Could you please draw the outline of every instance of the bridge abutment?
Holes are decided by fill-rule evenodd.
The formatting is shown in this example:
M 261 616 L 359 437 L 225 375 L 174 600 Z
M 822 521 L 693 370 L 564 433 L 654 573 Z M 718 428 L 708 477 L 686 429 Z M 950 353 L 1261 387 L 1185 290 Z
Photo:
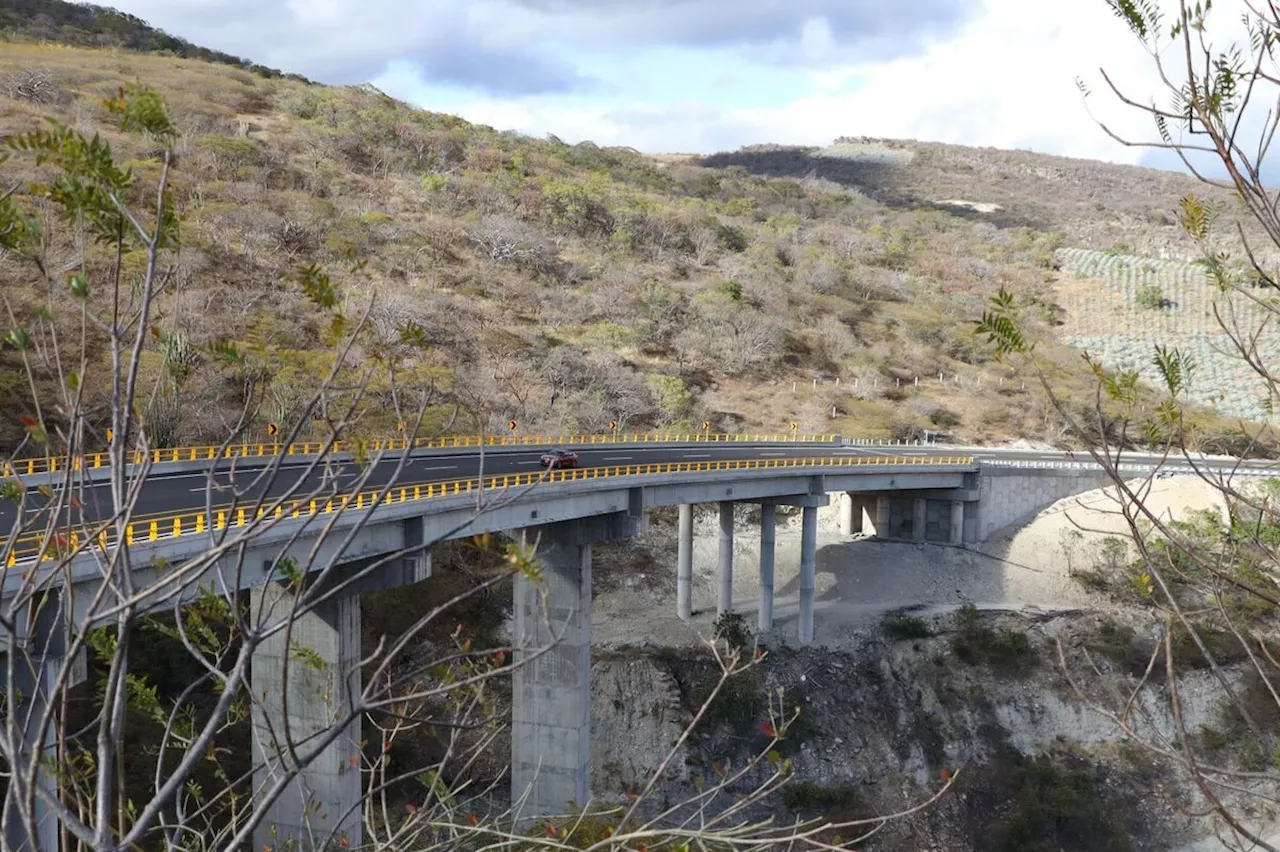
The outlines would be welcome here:
M 292 616 L 292 627 L 269 635 L 255 650 L 252 663 L 252 745 L 255 791 L 272 790 L 297 767 L 290 753 L 290 742 L 305 756 L 317 747 L 309 740 L 323 734 L 351 713 L 353 697 L 361 692 L 360 653 L 360 597 L 349 593 L 325 600 L 306 613 L 291 616 L 294 593 L 276 582 L 250 590 L 253 624 L 264 625 Z M 288 781 L 278 796 L 267 805 L 267 814 L 254 833 L 254 848 L 318 850 L 332 840 L 356 847 L 362 843 L 361 722 L 357 719 Z

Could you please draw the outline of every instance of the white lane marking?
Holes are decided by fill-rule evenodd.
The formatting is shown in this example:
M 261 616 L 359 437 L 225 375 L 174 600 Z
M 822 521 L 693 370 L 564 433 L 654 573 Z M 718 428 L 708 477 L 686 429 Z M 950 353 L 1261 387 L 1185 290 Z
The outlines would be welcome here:
M 683 458 L 696 459 L 707 459 L 711 458 L 711 454 L 684 454 Z
M 762 457 L 785 457 L 789 454 L 785 453 L 765 453 L 763 452 L 759 454 Z
M 629 460 L 633 458 L 632 456 L 617 456 L 613 457 L 605 457 L 601 460 L 606 461 L 618 461 Z
M 423 467 L 419 468 L 415 467 L 414 470 L 429 471 L 454 470 L 458 469 L 458 465 L 453 465 L 451 466 Z
M 526 461 L 517 461 L 516 464 L 525 465 L 530 465 L 539 464 L 540 462 L 536 460 L 530 460 Z

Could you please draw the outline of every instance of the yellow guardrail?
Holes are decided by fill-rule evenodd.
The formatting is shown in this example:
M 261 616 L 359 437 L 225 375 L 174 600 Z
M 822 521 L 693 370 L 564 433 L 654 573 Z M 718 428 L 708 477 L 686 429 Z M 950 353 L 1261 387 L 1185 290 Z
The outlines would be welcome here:
M 885 457 L 859 456 L 830 458 L 783 458 L 655 463 L 576 468 L 502 474 L 447 481 L 424 482 L 372 489 L 337 498 L 306 499 L 276 506 L 269 513 L 265 508 L 223 507 L 137 519 L 123 527 L 126 545 L 242 527 L 268 515 L 274 518 L 300 518 L 327 514 L 353 508 L 359 510 L 468 494 L 483 488 L 494 490 L 527 487 L 542 483 L 561 483 L 619 477 L 740 470 L 890 466 L 972 466 L 973 456 L 936 457 L 914 456 Z M 37 556 L 47 560 L 78 551 L 84 539 L 75 531 L 53 533 L 52 540 L 46 532 L 20 537 L 6 559 L 8 567 Z M 97 545 L 104 550 L 117 540 L 117 531 L 113 529 L 98 532 Z
M 597 435 L 457 436 L 426 439 L 372 439 L 364 441 L 335 442 L 330 451 L 336 453 L 372 453 L 413 449 L 439 449 L 552 445 L 571 446 L 624 443 L 807 443 L 836 441 L 838 435 L 758 434 L 698 434 L 634 433 Z M 153 464 L 192 461 L 319 454 L 327 444 L 321 442 L 298 442 L 294 443 L 246 443 L 223 446 L 194 446 L 128 452 L 129 464 L 138 465 L 150 460 Z M 110 455 L 104 451 L 70 457 L 38 457 L 11 460 L 0 464 L 0 476 L 31 475 L 64 471 L 70 466 L 73 470 L 100 469 L 111 465 Z

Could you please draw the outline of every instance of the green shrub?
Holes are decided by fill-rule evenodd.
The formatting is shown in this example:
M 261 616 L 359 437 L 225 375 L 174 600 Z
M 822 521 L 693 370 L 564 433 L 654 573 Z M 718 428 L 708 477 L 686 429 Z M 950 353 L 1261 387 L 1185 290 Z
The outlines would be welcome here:
M 1165 304 L 1165 299 L 1163 291 L 1158 284 L 1149 282 L 1141 285 L 1138 289 L 1136 295 L 1136 301 L 1139 306 L 1146 309 L 1161 309 Z
M 734 612 L 727 612 L 718 617 L 714 626 L 714 634 L 716 638 L 724 640 L 731 648 L 744 649 L 754 646 L 754 637 L 742 614 Z
M 715 291 L 735 302 L 740 302 L 742 299 L 742 286 L 740 282 L 732 279 L 722 281 L 716 285 Z
M 922 618 L 904 613 L 889 613 L 881 620 L 880 627 L 882 633 L 887 637 L 895 641 L 902 641 L 928 638 L 933 634 L 927 623 Z
M 1030 759 L 1009 748 L 1002 748 L 993 764 L 969 778 L 966 787 L 983 785 L 967 795 L 980 797 L 983 801 L 969 803 L 980 812 L 986 811 L 985 804 L 993 804 L 1000 815 L 987 826 L 993 843 L 987 848 L 1000 852 L 1126 852 L 1133 847 L 1099 797 L 1100 780 L 1087 764 L 1065 756 L 1040 755 Z
M 791 780 L 783 788 L 783 803 L 790 811 L 797 812 L 826 811 L 836 808 L 845 808 L 856 804 L 858 800 L 856 790 L 850 785 L 845 784 L 833 786 L 829 786 L 814 782 Z
M 968 602 L 957 612 L 956 621 L 958 632 L 951 642 L 953 654 L 964 663 L 971 665 L 986 665 L 1001 674 L 1014 676 L 1027 674 L 1039 665 L 1039 655 L 1025 633 L 1007 628 L 995 630 L 981 625 L 976 606 Z
M 741 739 L 752 738 L 757 732 L 757 721 L 766 707 L 750 671 L 737 674 L 726 680 L 706 710 L 697 728 L 697 732 L 704 735 L 719 730 L 723 730 Z M 695 690 L 694 699 L 697 706 L 702 706 L 708 699 L 718 679 L 717 675 L 710 678 Z
M 669 423 L 679 421 L 687 415 L 693 403 L 693 395 L 680 377 L 660 374 L 651 374 L 645 377 L 645 383 L 664 422 Z

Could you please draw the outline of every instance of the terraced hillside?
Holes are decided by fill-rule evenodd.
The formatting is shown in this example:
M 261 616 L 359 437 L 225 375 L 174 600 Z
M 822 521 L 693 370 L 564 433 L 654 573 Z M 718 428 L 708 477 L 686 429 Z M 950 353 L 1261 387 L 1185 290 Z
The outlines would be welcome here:
M 1183 261 L 1154 259 L 1116 251 L 1063 248 L 1056 252 L 1064 273 L 1058 283 L 1059 302 L 1064 309 L 1064 341 L 1098 355 L 1102 362 L 1115 369 L 1137 370 L 1152 383 L 1160 380 L 1150 358 L 1156 342 L 1191 353 L 1197 366 L 1189 392 L 1192 399 L 1230 415 L 1265 422 L 1271 414 L 1262 382 L 1240 358 L 1230 337 L 1223 331 L 1219 318 L 1229 326 L 1250 332 L 1264 326 L 1270 312 L 1245 295 L 1218 291 L 1201 266 Z M 1273 363 L 1280 355 L 1280 331 L 1269 325 L 1256 341 L 1261 357 Z M 1258 299 L 1269 298 L 1259 291 Z

